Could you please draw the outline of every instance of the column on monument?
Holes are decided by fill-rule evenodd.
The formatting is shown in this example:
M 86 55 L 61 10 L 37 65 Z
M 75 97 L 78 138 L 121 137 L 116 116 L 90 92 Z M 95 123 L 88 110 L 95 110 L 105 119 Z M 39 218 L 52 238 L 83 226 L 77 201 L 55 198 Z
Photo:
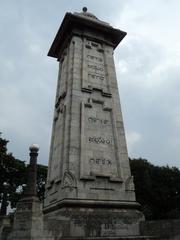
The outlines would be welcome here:
M 36 197 L 37 195 L 36 182 L 37 184 L 37 159 L 39 148 L 39 146 L 35 144 L 33 144 L 29 147 L 30 153 L 29 152 L 30 158 L 30 163 L 28 167 L 28 175 L 27 186 L 25 190 L 24 196 L 31 197 Z

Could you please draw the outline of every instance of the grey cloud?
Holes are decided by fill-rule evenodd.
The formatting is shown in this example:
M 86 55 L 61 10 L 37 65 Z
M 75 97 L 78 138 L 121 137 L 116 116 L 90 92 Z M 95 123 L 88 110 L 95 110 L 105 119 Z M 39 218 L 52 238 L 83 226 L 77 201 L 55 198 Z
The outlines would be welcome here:
M 168 59 L 171 55 L 167 54 L 166 49 L 156 43 L 150 42 L 147 39 L 131 38 L 122 47 L 119 51 L 117 68 L 120 81 L 120 91 L 122 99 L 123 111 L 125 118 L 125 125 L 128 132 L 134 131 L 141 134 L 142 138 L 140 144 L 134 145 L 134 147 L 130 153 L 131 156 L 137 156 L 146 157 L 151 161 L 157 164 L 163 165 L 167 164 L 172 165 L 179 166 L 179 147 L 173 143 L 177 141 L 177 136 L 180 136 L 180 132 L 177 128 L 177 122 L 174 124 L 174 118 L 179 119 L 180 112 L 178 108 L 179 94 L 179 89 L 180 85 L 179 80 L 180 73 L 179 66 L 175 64 L 175 65 Z M 127 71 L 121 71 L 121 59 L 126 62 Z M 160 69 L 157 74 L 156 68 Z
M 55 59 L 49 58 L 46 55 L 66 11 L 80 11 L 84 5 L 98 17 L 125 30 L 128 34 L 116 51 L 116 59 L 117 73 L 125 123 L 126 131 L 130 133 L 134 141 L 130 152 L 130 156 L 145 157 L 157 164 L 167 164 L 179 166 L 178 159 L 180 155 L 178 143 L 180 138 L 180 130 L 179 88 L 179 66 L 176 61 L 179 55 L 175 57 L 169 48 L 173 49 L 172 42 L 172 34 L 179 36 L 176 32 L 178 28 L 175 23 L 178 17 L 170 10 L 169 15 L 172 28 L 165 44 L 161 41 L 165 34 L 163 19 L 167 19 L 164 6 L 168 9 L 163 1 L 146 3 L 138 0 L 121 0 L 105 2 L 104 0 L 97 1 L 93 0 L 70 1 L 45 1 L 13 0 L 2 1 L 0 12 L 0 32 L 1 36 L 0 55 L 0 107 L 1 111 L 0 128 L 4 137 L 10 140 L 9 148 L 15 156 L 23 160 L 28 159 L 28 146 L 33 142 L 38 143 L 40 147 L 39 162 L 48 163 L 49 145 L 51 130 L 58 65 Z M 170 9 L 175 6 L 177 1 L 173 0 Z M 158 14 L 161 14 L 162 21 L 158 20 Z M 157 27 L 155 30 L 153 25 L 157 20 Z M 158 9 L 153 13 L 153 5 Z M 162 13 L 159 12 L 162 7 Z

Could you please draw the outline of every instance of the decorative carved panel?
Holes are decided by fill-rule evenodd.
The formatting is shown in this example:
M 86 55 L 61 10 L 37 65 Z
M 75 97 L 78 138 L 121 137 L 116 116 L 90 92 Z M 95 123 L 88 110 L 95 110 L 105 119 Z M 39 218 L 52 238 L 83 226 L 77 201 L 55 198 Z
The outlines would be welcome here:
M 121 181 L 119 162 L 117 151 L 117 140 L 116 136 L 114 129 L 113 112 L 110 107 L 106 106 L 104 102 L 92 99 L 87 103 L 82 103 L 81 108 L 81 148 L 80 171 L 80 179 L 95 179 L 96 176 L 101 177 L 108 177 L 112 181 Z
M 82 90 L 85 91 L 90 92 L 94 89 L 98 89 L 105 93 L 106 94 L 110 94 L 108 76 L 105 64 L 106 61 L 102 44 L 84 38 L 83 47 L 83 51 L 82 72 Z

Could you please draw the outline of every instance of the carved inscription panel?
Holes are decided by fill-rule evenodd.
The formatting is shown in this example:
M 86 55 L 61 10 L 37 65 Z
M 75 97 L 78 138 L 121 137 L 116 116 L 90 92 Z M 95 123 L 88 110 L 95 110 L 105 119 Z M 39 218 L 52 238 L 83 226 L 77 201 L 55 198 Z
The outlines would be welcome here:
M 83 68 L 87 70 L 83 72 L 85 73 L 82 77 L 83 85 L 82 87 L 86 89 L 90 89 L 90 90 L 94 88 L 101 90 L 104 92 L 109 92 L 108 88 L 108 84 L 106 74 L 105 64 L 104 55 L 104 51 L 102 47 L 102 44 L 92 41 L 85 39 L 84 44 L 84 51 L 83 64 Z
M 91 107 L 85 105 L 87 104 L 83 104 L 82 109 L 82 122 L 81 151 L 81 177 L 93 176 L 112 177 L 116 177 L 118 176 L 117 172 L 117 168 L 115 150 L 115 146 L 113 130 L 112 119 L 112 113 L 110 109 L 108 110 L 103 108 L 103 104 L 99 103 L 95 103 L 93 102 Z

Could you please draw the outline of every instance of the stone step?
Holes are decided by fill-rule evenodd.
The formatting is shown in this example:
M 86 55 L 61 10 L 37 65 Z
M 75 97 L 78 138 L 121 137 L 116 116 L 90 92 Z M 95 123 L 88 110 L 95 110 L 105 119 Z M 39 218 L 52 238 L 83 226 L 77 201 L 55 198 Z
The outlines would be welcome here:
M 64 237 L 60 240 L 157 240 L 160 238 L 153 236 L 126 236 L 122 237 Z

